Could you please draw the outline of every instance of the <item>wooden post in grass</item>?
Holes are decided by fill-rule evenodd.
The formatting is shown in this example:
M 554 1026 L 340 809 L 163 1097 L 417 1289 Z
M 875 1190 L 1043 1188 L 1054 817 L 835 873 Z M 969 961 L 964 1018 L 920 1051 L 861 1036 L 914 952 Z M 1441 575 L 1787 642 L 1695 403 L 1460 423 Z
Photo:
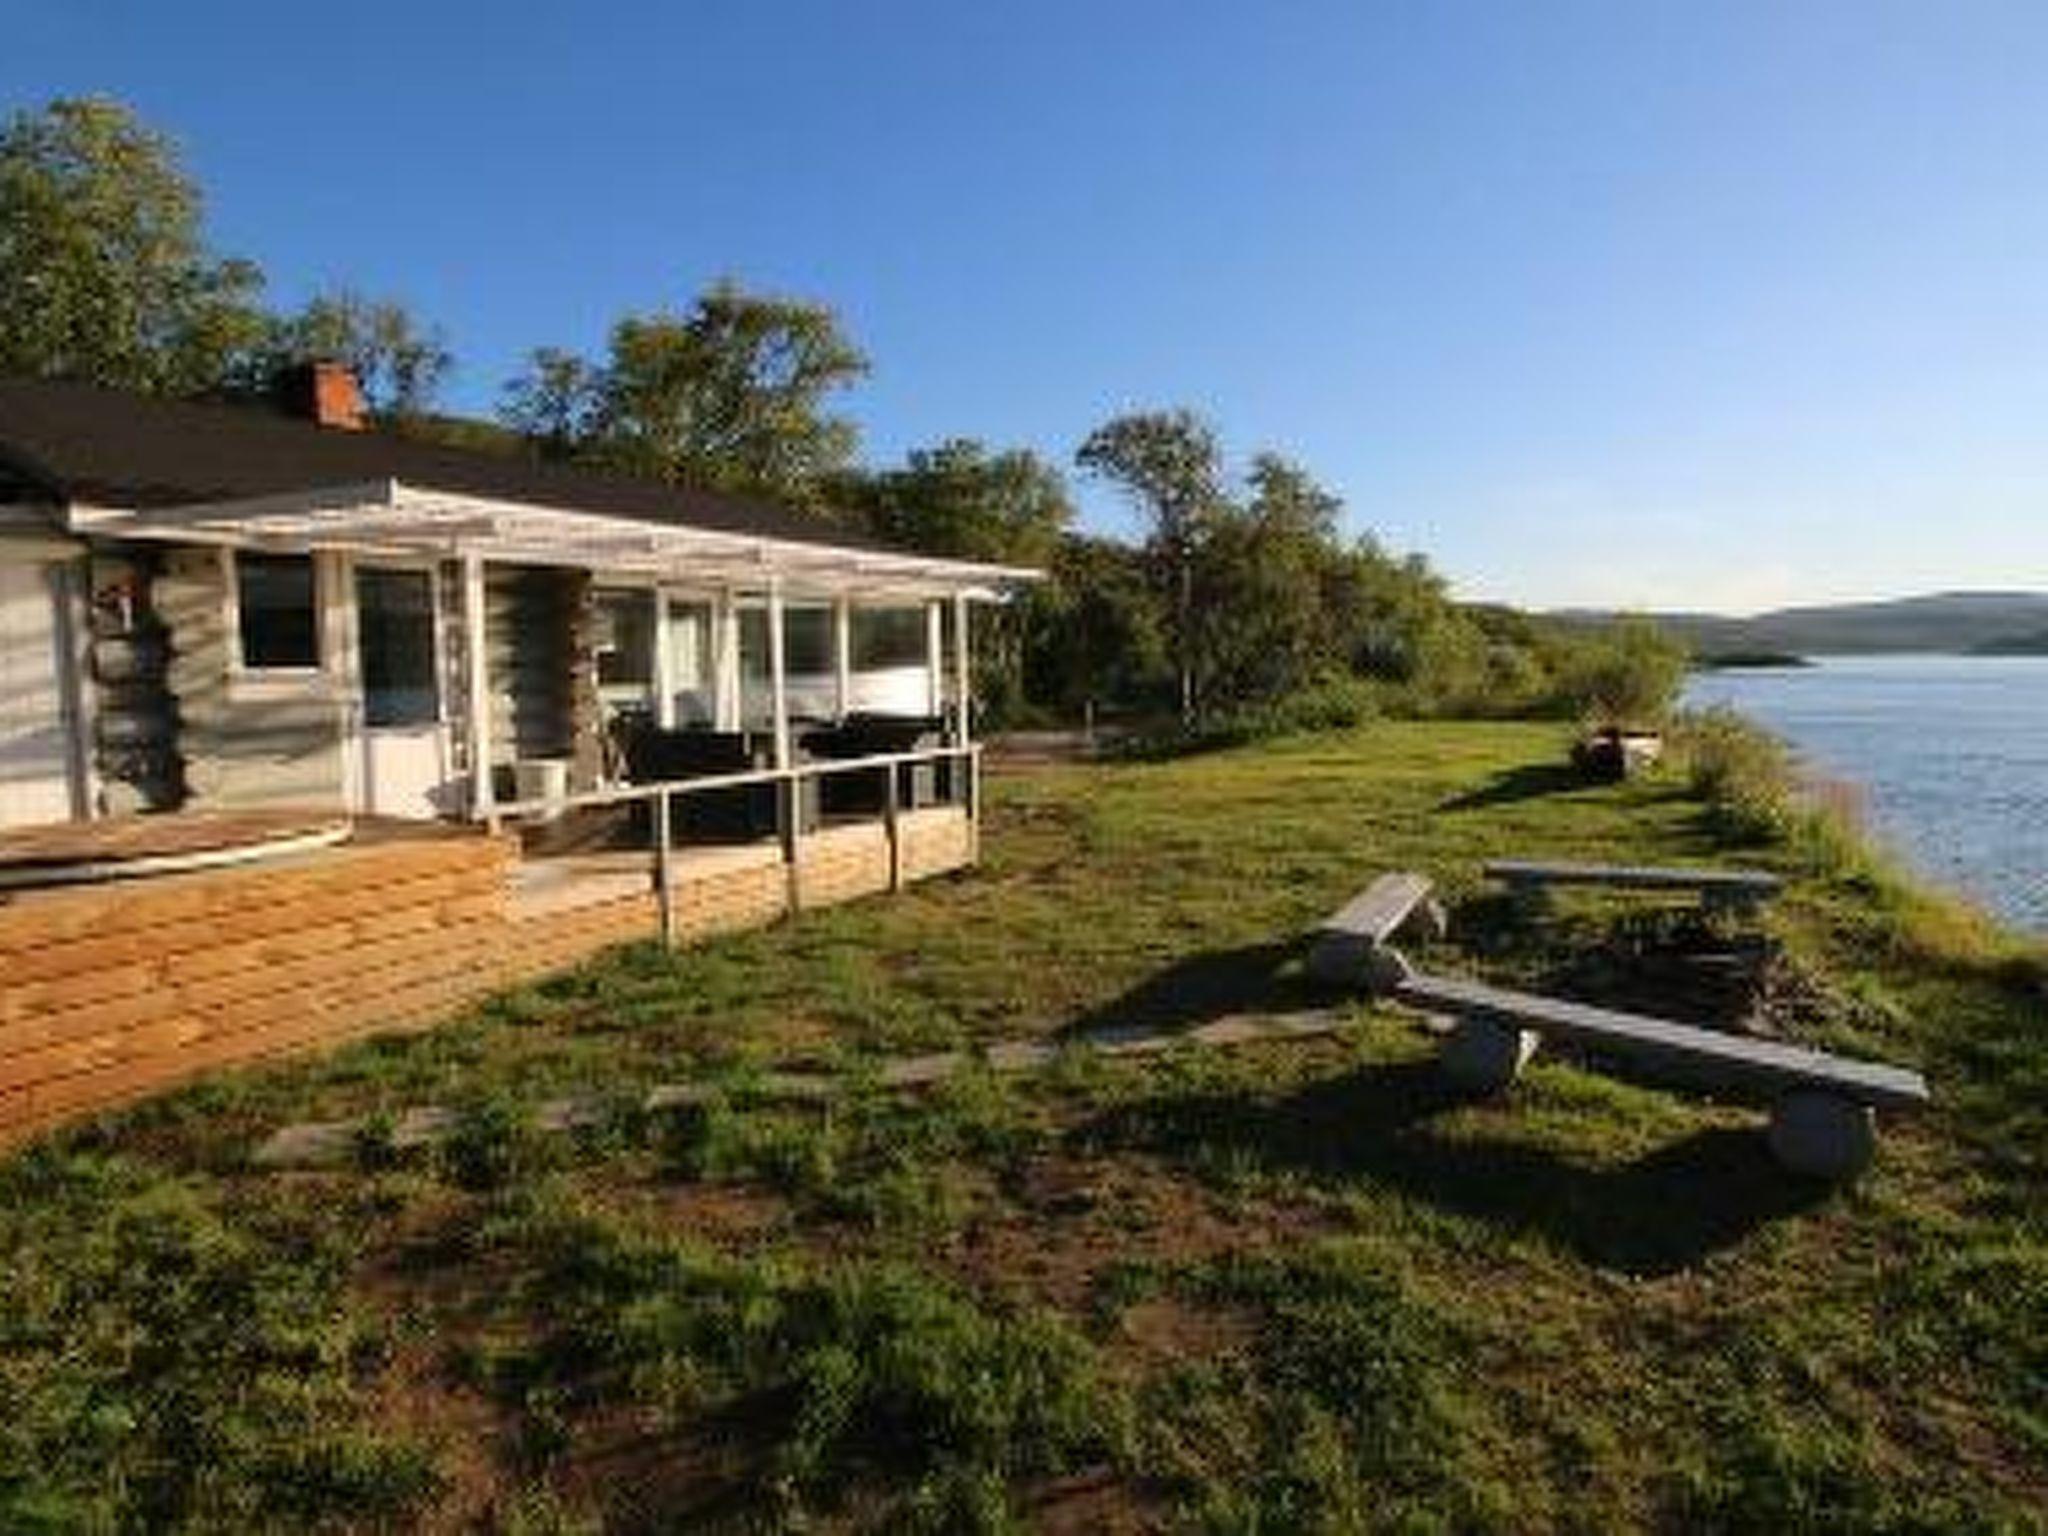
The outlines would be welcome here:
M 655 797 L 653 822 L 656 884 L 661 942 L 665 948 L 672 949 L 676 946 L 677 928 L 674 904 L 672 837 L 672 792 L 662 788 Z
M 884 817 L 888 843 L 889 875 L 889 889 L 892 893 L 902 891 L 904 883 L 900 813 L 900 794 L 901 769 L 894 763 L 883 770 L 886 782 L 884 802 Z

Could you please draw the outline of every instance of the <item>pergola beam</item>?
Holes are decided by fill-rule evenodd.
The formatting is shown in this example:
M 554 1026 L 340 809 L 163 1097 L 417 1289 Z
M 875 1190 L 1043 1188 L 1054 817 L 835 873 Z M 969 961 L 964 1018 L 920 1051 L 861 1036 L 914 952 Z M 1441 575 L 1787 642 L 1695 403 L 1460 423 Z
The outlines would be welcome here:
M 949 593 L 965 586 L 990 589 L 1037 580 L 1040 573 L 1027 569 L 819 544 L 690 526 L 654 524 L 614 515 L 525 504 L 379 481 L 141 511 L 80 506 L 71 513 L 74 530 L 111 536 L 219 539 L 223 541 L 302 540 L 310 547 L 339 547 L 366 539 L 444 558 L 458 548 L 500 563 L 576 564 L 586 568 L 614 567 L 674 580 L 764 582 L 773 574 L 826 593 L 867 583 L 915 586 Z

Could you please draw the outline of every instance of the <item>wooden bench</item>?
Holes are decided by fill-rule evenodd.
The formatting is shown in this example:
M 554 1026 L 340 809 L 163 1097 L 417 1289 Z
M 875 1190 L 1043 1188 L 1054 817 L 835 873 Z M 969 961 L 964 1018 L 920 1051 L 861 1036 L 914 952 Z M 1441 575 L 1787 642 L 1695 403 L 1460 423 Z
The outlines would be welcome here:
M 1780 893 L 1783 883 L 1776 875 L 1756 870 L 1630 866 L 1495 859 L 1484 864 L 1486 876 L 1504 882 L 1519 905 L 1539 911 L 1547 902 L 1551 889 L 1561 886 L 1589 886 L 1637 890 L 1678 890 L 1696 893 L 1706 908 L 1751 911 Z
M 1447 926 L 1444 911 L 1430 896 L 1434 885 L 1428 876 L 1413 872 L 1394 872 L 1381 875 L 1322 924 L 1310 944 L 1306 965 L 1312 978 L 1330 985 L 1349 985 L 1364 980 L 1376 990 L 1388 990 L 1408 967 L 1385 946 L 1399 933 L 1410 931 L 1441 938 Z M 1388 970 L 1389 960 L 1398 970 Z
M 1792 1171 L 1826 1179 L 1849 1179 L 1866 1166 L 1874 1149 L 1874 1111 L 1915 1109 L 1928 1102 L 1928 1087 L 1919 1073 L 1886 1064 L 1850 1059 L 1799 1046 L 1726 1034 L 1714 1030 L 1493 987 L 1476 981 L 1410 973 L 1394 987 L 1401 1000 L 1428 1010 L 1449 1013 L 1459 1021 L 1442 1055 L 1445 1071 L 1467 1086 L 1492 1093 L 1507 1087 L 1533 1052 L 1539 1035 L 1577 1041 L 1641 1063 L 1661 1074 L 1730 1095 L 1764 1100 L 1773 1106 L 1768 1141 L 1775 1156 Z

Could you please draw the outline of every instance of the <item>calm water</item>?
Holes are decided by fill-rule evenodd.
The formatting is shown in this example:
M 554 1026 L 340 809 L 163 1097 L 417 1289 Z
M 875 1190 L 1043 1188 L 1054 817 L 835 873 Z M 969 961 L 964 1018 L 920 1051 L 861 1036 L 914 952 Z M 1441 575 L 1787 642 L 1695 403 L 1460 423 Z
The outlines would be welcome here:
M 1941 656 L 1822 658 L 1813 668 L 1704 674 L 1689 683 L 1688 704 L 1730 704 L 1787 739 L 1819 772 L 1859 784 L 1875 831 L 1934 879 L 1969 892 L 2012 921 L 2033 931 L 2048 931 L 2048 657 L 1976 658 Z

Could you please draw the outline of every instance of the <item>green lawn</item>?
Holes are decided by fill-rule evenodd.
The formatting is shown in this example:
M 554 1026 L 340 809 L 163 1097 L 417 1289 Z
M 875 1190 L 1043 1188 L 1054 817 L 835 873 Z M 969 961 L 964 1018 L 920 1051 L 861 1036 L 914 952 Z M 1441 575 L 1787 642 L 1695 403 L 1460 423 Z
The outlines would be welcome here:
M 1550 726 L 1390 725 L 1173 762 L 995 773 L 981 871 L 672 957 L 636 947 L 425 1034 L 204 1085 L 18 1156 L 0 1175 L 0 1528 L 1054 1529 L 1662 1528 L 1788 1530 L 2040 1529 L 2048 1485 L 2048 1015 L 2040 964 L 1981 923 L 1850 861 L 1780 845 L 1729 850 L 1677 777 L 1611 789 L 1570 786 Z M 1478 861 L 1507 852 L 1665 861 L 1740 857 L 1796 876 L 1773 930 L 1766 1016 L 1783 1033 L 1921 1066 L 1937 1088 L 1934 1112 L 1888 1130 L 1872 1175 L 1835 1194 L 1778 1175 L 1748 1113 L 1542 1061 L 1504 1102 L 1460 1104 L 1441 1089 L 1414 1023 L 1360 1007 L 1340 1038 L 1115 1065 L 1077 1055 L 1036 1076 L 967 1076 L 914 1098 L 863 1086 L 875 1057 L 1139 1020 L 1170 1024 L 1323 1004 L 1298 977 L 1299 933 L 1381 867 L 1424 867 L 1452 893 L 1456 933 L 1431 963 L 1634 1002 L 1669 992 L 1710 1011 L 1718 995 L 1673 957 L 1694 937 L 1674 910 L 1580 899 L 1532 932 L 1479 890 Z M 461 1106 L 462 1131 L 439 1153 L 398 1157 L 372 1132 L 347 1169 L 253 1173 L 248 1151 L 277 1125 L 423 1104 Z M 614 1096 L 615 1120 L 573 1140 L 531 1132 L 522 1112 L 564 1090 Z M 767 1103 L 749 1077 L 795 1066 L 845 1075 L 830 1106 Z M 718 1082 L 709 1105 L 651 1121 L 629 1106 L 655 1082 Z

